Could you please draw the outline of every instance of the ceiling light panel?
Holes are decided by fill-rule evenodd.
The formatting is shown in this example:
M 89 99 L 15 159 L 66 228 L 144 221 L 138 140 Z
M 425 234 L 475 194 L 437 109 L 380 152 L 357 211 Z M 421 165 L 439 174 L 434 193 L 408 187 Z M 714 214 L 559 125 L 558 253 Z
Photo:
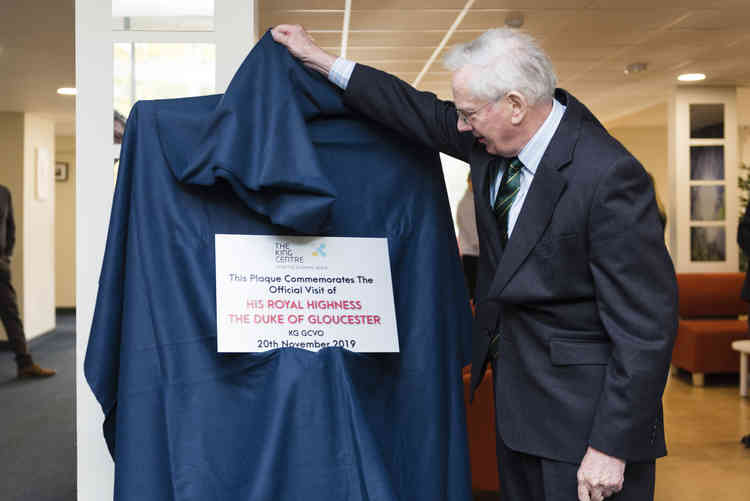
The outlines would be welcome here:
M 706 75 L 702 73 L 686 73 L 678 76 L 677 79 L 683 82 L 692 82 L 701 81 L 706 79 Z

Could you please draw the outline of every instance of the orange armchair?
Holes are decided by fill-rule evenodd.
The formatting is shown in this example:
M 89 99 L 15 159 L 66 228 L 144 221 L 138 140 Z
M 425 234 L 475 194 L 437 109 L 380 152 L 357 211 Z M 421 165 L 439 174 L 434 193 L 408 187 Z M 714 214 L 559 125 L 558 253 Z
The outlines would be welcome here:
M 741 299 L 740 295 L 745 277 L 744 273 L 679 273 L 677 277 L 679 293 L 679 322 L 678 333 L 672 356 L 672 366 L 691 372 L 693 384 L 701 387 L 704 383 L 705 373 L 737 373 L 739 369 L 739 353 L 732 350 L 731 343 L 736 340 L 748 338 L 748 322 L 737 317 L 748 312 L 748 304 Z

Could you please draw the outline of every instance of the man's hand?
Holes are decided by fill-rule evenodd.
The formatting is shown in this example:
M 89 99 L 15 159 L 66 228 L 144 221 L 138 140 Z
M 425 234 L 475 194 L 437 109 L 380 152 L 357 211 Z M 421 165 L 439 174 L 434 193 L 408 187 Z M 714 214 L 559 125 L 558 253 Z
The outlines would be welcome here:
M 316 45 L 312 39 L 302 26 L 298 25 L 278 25 L 271 30 L 271 34 L 275 41 L 282 44 L 287 47 L 291 54 L 302 61 L 305 65 L 327 76 L 332 66 L 336 59 L 336 57 L 326 52 Z
M 578 501 L 600 501 L 622 490 L 624 479 L 625 461 L 608 455 L 589 446 L 577 473 L 578 487 Z

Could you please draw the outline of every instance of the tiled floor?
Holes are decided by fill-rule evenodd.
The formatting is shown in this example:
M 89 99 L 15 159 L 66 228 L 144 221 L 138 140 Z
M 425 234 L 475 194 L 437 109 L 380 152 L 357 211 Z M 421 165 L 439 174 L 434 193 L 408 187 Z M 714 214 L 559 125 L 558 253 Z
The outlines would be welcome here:
M 750 501 L 750 450 L 740 443 L 741 437 L 750 433 L 750 398 L 739 398 L 737 376 L 706 376 L 706 387 L 699 388 L 691 385 L 689 374 L 670 375 L 664 397 L 665 421 L 669 456 L 657 460 L 655 501 Z M 497 500 L 497 495 L 490 493 L 475 493 L 475 501 L 486 501 Z
M 657 461 L 655 500 L 660 501 L 750 501 L 750 450 L 740 443 L 741 436 L 750 434 L 750 399 L 738 397 L 737 376 L 707 377 L 705 387 L 692 387 L 687 373 L 670 377 L 664 398 L 666 432 L 669 456 Z

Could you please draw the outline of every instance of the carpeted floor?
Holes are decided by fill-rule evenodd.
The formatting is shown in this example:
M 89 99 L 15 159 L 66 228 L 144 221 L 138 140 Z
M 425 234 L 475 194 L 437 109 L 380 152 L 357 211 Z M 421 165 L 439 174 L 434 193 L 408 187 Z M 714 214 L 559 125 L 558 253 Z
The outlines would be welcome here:
M 75 487 L 76 467 L 74 426 L 75 376 L 74 368 L 75 350 L 75 314 L 58 314 L 56 331 L 30 341 L 30 350 L 35 361 L 44 367 L 54 368 L 59 372 L 52 378 L 41 380 L 17 380 L 13 352 L 0 351 L 0 472 L 0 501 L 74 501 L 76 497 Z

